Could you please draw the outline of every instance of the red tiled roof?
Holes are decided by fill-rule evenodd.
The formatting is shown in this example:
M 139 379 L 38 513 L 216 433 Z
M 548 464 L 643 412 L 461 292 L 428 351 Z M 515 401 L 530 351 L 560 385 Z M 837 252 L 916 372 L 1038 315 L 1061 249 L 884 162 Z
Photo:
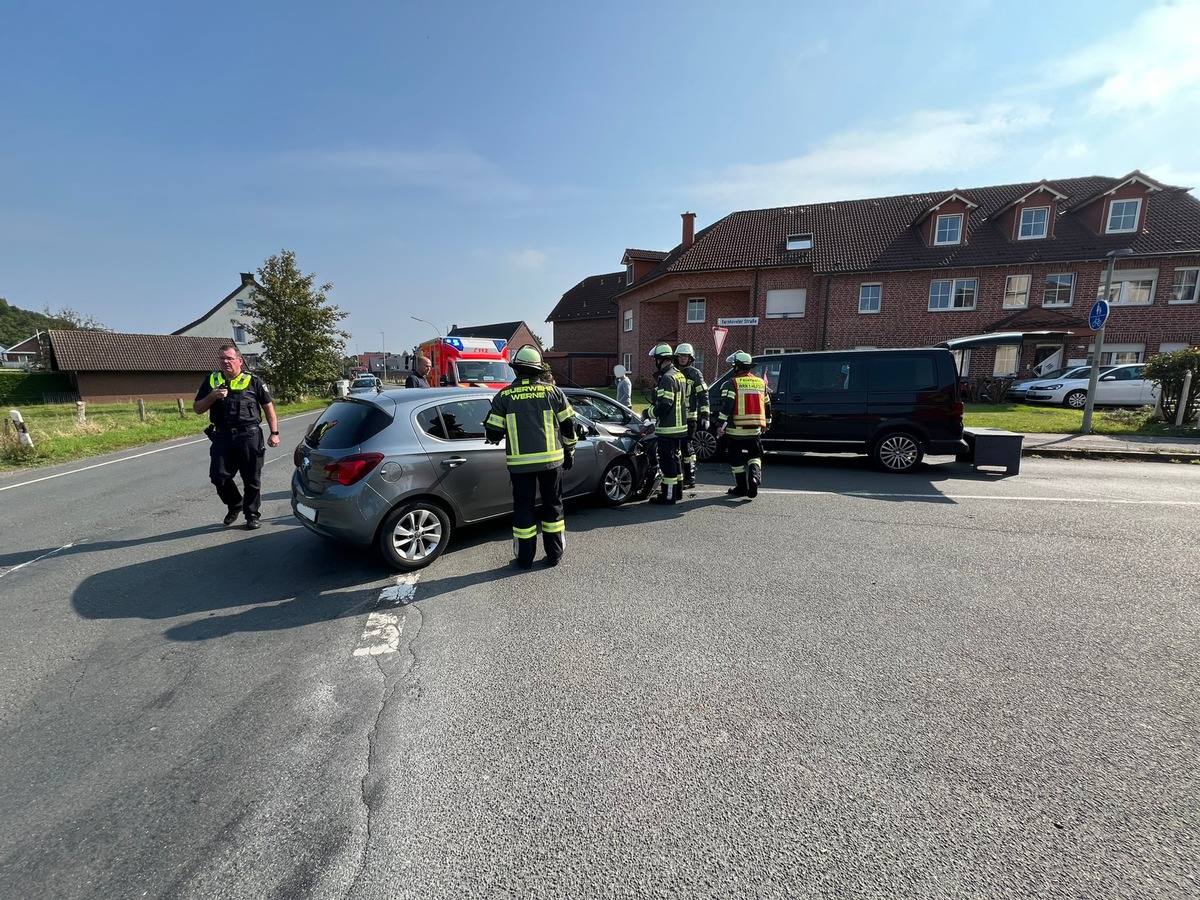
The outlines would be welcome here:
M 1013 242 L 995 226 L 995 216 L 1022 195 L 1034 190 L 1043 182 L 1035 182 L 735 212 L 698 232 L 690 248 L 675 247 L 655 270 L 639 280 L 633 290 L 667 274 L 728 269 L 808 265 L 820 273 L 863 272 L 985 266 L 1102 259 L 1109 250 L 1130 246 L 1138 257 L 1200 252 L 1200 204 L 1185 188 L 1166 186 L 1147 195 L 1145 227 L 1138 234 L 1096 234 L 1074 212 L 1089 200 L 1131 179 L 1092 176 L 1052 181 L 1053 186 L 1068 197 L 1060 202 L 1052 240 Z M 965 244 L 952 246 L 928 246 L 913 224 L 935 203 L 951 193 L 970 196 L 981 205 L 968 216 Z M 786 251 L 786 236 L 799 233 L 813 234 L 812 250 Z
M 589 276 L 564 294 L 546 319 L 547 322 L 566 321 L 578 321 L 607 318 L 614 318 L 617 314 L 617 307 L 613 299 L 626 285 L 626 275 L 624 271 Z
M 52 330 L 47 332 L 51 349 L 52 368 L 61 371 L 177 371 L 194 372 L 213 371 L 218 367 L 219 347 L 230 342 L 227 338 L 172 335 L 131 334 L 83 330 Z

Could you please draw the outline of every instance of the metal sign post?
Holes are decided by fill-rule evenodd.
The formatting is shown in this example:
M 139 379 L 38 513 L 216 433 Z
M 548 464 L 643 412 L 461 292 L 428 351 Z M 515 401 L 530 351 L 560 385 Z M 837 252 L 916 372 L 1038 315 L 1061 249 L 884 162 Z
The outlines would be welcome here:
M 1108 262 L 1104 295 L 1093 304 L 1089 314 L 1089 327 L 1096 333 L 1088 386 L 1081 429 L 1081 434 L 1088 435 L 1092 433 L 1092 421 L 1106 321 L 1109 313 L 1109 299 L 1111 295 L 1112 279 L 1116 258 L 1132 255 L 1132 249 L 1126 248 L 1111 251 L 1107 254 Z

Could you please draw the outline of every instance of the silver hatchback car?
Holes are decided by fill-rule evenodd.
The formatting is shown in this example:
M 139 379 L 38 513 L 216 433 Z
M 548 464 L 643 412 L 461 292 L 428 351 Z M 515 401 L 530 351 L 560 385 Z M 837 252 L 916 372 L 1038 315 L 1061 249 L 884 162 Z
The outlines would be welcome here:
M 324 411 L 295 450 L 292 501 L 293 514 L 308 529 L 330 539 L 360 546 L 377 545 L 387 562 L 399 570 L 416 570 L 431 564 L 445 549 L 454 528 L 511 514 L 512 498 L 503 447 L 485 443 L 483 424 L 496 391 L 486 388 L 434 388 L 426 390 L 395 390 L 337 399 Z M 564 498 L 592 496 L 613 507 L 632 500 L 649 464 L 640 440 L 635 435 L 613 436 L 602 432 L 583 416 L 577 418 L 578 441 L 571 470 L 562 472 Z

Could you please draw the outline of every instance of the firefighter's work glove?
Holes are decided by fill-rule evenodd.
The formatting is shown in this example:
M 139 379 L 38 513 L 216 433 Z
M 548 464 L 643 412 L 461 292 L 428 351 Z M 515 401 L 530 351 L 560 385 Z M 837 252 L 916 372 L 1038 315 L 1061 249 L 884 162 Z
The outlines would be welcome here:
M 700 416 L 698 423 L 698 427 L 702 430 L 709 431 L 710 422 L 709 417 L 705 416 Z
M 570 470 L 573 465 L 573 451 L 564 452 L 563 467 L 564 470 Z

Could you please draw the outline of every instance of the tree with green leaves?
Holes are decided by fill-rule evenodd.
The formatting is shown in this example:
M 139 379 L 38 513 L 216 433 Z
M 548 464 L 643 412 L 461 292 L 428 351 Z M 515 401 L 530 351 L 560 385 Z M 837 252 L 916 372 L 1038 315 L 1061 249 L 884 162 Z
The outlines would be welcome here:
M 258 282 L 264 290 L 253 289 L 245 305 L 246 321 L 236 323 L 245 327 L 264 347 L 262 375 L 269 384 L 276 399 L 286 403 L 300 399 L 310 388 L 341 378 L 345 342 L 351 336 L 337 326 L 349 314 L 328 302 L 326 294 L 333 286 L 328 283 L 314 289 L 315 276 L 302 274 L 297 266 L 295 253 L 286 249 L 268 259 L 257 271 Z
M 1184 423 L 1193 422 L 1197 414 L 1197 406 L 1200 399 L 1200 347 L 1193 347 L 1182 350 L 1158 354 L 1147 360 L 1142 369 L 1142 377 L 1157 382 L 1160 388 L 1162 415 L 1168 423 L 1174 423 L 1180 403 L 1184 405 Z M 1192 373 L 1188 395 L 1182 396 L 1185 376 L 1189 369 Z

